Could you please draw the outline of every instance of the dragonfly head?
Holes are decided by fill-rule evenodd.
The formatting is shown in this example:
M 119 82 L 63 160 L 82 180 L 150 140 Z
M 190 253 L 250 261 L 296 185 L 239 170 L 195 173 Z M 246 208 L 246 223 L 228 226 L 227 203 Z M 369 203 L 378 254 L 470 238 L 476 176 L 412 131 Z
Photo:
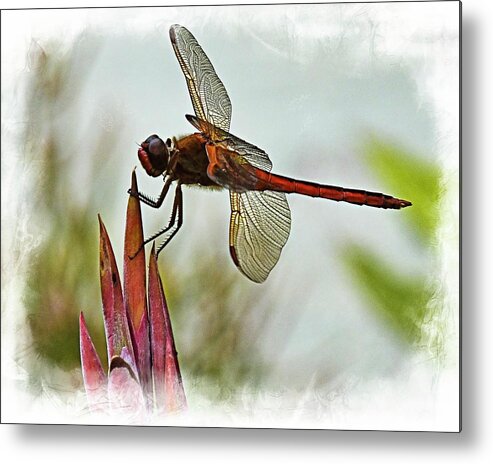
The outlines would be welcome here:
M 147 174 L 153 177 L 156 177 L 164 173 L 167 169 L 170 155 L 169 149 L 171 148 L 172 143 L 170 139 L 168 139 L 166 144 L 160 137 L 155 134 L 153 134 L 140 144 L 138 151 L 138 156 L 141 163 Z

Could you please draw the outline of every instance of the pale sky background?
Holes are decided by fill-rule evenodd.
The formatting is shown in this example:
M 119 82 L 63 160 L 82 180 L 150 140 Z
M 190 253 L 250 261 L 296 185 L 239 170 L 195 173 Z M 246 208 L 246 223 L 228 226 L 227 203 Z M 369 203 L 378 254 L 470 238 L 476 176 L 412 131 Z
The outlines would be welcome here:
M 193 112 L 184 81 L 169 42 L 168 27 L 177 22 L 191 30 L 211 60 L 233 103 L 231 132 L 264 149 L 273 160 L 273 172 L 319 182 L 388 193 L 363 162 L 362 144 L 370 133 L 383 136 L 422 157 L 439 162 L 449 177 L 444 216 L 452 229 L 458 225 L 458 2 L 429 3 L 143 9 L 10 12 L 2 15 L 2 133 L 7 138 L 2 147 L 2 245 L 13 239 L 6 225 L 27 198 L 14 160 L 21 155 L 13 139 L 22 126 L 22 84 L 30 70 L 24 59 L 33 39 L 41 46 L 50 40 L 62 40 L 68 53 L 78 53 L 77 67 L 92 66 L 77 104 L 62 112 L 56 124 L 66 133 L 67 150 L 80 154 L 68 180 L 73 186 L 73 195 L 83 201 L 84 185 L 89 182 L 86 159 L 94 148 L 93 133 L 118 131 L 118 158 L 107 161 L 114 164 L 113 176 L 101 188 L 126 190 L 131 169 L 138 164 L 135 144 L 155 132 L 164 137 L 192 132 L 183 115 Z M 363 297 L 352 289 L 351 277 L 342 271 L 337 247 L 348 238 L 372 248 L 394 266 L 412 275 L 428 263 L 410 236 L 402 212 L 386 211 L 291 195 L 292 232 L 278 264 L 264 285 L 255 288 L 264 295 L 275 295 L 274 319 L 265 352 L 271 354 L 285 337 L 283 329 L 292 317 L 296 327 L 272 374 L 272 389 L 278 390 L 291 383 L 308 385 L 314 372 L 342 372 L 342 377 L 328 382 L 328 388 L 348 388 L 342 404 L 335 402 L 335 413 L 316 422 L 325 426 L 353 428 L 432 428 L 452 430 L 457 429 L 458 367 L 456 361 L 437 378 L 433 364 L 409 353 L 367 309 Z M 187 244 L 199 242 L 222 257 L 228 256 L 227 241 L 229 202 L 227 193 L 185 189 L 184 226 L 169 248 L 176 274 L 194 258 Z M 442 248 L 439 278 L 450 292 L 451 349 L 457 351 L 458 244 L 446 234 Z M 101 212 L 113 238 L 116 255 L 121 256 L 121 220 L 127 207 L 125 194 Z M 166 221 L 168 212 L 144 209 L 144 228 L 149 234 Z M 162 185 L 160 179 L 149 179 L 137 168 L 141 190 L 157 195 Z M 15 305 L 15 286 L 2 309 Z M 296 378 L 291 378 L 292 365 L 297 364 Z

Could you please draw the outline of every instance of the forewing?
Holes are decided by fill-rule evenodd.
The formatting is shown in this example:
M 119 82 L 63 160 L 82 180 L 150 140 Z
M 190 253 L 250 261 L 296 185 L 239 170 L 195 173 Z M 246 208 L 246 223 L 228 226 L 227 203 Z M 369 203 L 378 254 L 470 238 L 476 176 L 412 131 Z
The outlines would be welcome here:
M 272 168 L 272 163 L 267 153 L 261 149 L 229 133 L 228 136 L 223 142 L 230 150 L 234 151 L 248 161 L 253 166 L 269 172 Z
M 198 117 L 225 131 L 229 131 L 232 107 L 229 97 L 223 84 L 217 75 L 209 59 L 193 35 L 184 27 L 174 24 L 170 29 L 170 36 L 171 42 L 181 68 L 186 80 L 195 113 Z M 214 140 L 214 132 L 210 134 Z
M 230 232 L 230 251 L 233 259 L 240 271 L 253 281 L 260 283 L 266 280 L 270 272 L 276 264 L 280 256 L 281 251 L 289 236 L 291 221 L 290 210 L 285 193 L 270 191 L 248 191 L 243 193 L 230 192 L 231 207 Z

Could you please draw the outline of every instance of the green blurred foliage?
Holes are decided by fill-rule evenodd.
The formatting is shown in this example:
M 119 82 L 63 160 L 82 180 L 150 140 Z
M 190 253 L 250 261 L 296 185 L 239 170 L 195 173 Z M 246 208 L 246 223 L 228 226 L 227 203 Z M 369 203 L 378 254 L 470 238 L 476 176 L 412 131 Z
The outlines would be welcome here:
M 27 96 L 27 114 L 30 123 L 24 135 L 26 163 L 37 163 L 36 177 L 33 181 L 33 192 L 29 199 L 32 209 L 33 219 L 43 236 L 43 241 L 32 255 L 27 281 L 28 291 L 26 295 L 27 318 L 31 332 L 34 355 L 30 360 L 31 383 L 33 387 L 43 382 L 43 369 L 49 372 L 50 364 L 66 371 L 80 366 L 78 334 L 78 316 L 81 310 L 94 314 L 93 309 L 100 307 L 99 298 L 97 256 L 97 223 L 88 206 L 98 196 L 95 186 L 87 185 L 87 200 L 80 202 L 74 201 L 73 187 L 67 179 L 67 173 L 72 167 L 73 160 L 80 155 L 65 144 L 67 139 L 60 119 L 78 103 L 78 90 L 86 74 L 74 65 L 74 53 L 64 53 L 57 44 L 47 44 L 44 49 L 33 43 L 30 54 L 31 70 L 30 92 Z M 97 349 L 104 353 L 104 334 L 100 323 L 89 317 L 88 322 Z M 95 176 L 97 168 L 93 163 L 89 169 Z
M 353 243 L 343 245 L 342 259 L 373 311 L 397 334 L 399 338 L 413 347 L 431 349 L 434 355 L 440 357 L 442 348 L 439 335 L 441 329 L 430 331 L 429 325 L 435 315 L 436 307 L 430 304 L 438 290 L 430 279 L 437 271 L 433 254 L 439 222 L 440 180 L 441 171 L 438 165 L 422 159 L 395 144 L 374 137 L 365 145 L 366 157 L 369 166 L 375 172 L 386 187 L 394 196 L 412 201 L 412 206 L 407 208 L 401 213 L 403 222 L 407 220 L 412 227 L 408 228 L 420 251 L 430 264 L 417 275 L 411 275 L 405 269 L 405 262 L 397 268 L 390 265 L 377 253 Z
M 385 141 L 376 137 L 372 137 L 365 146 L 367 164 L 395 196 L 412 201 L 412 207 L 405 210 L 404 219 L 410 222 L 417 237 L 422 240 L 422 246 L 427 247 L 435 238 L 439 220 L 440 180 L 441 173 L 438 165 L 423 159 L 416 155 L 394 144 Z
M 433 291 L 428 286 L 424 275 L 409 277 L 401 274 L 386 263 L 375 253 L 355 244 L 352 244 L 345 249 L 344 258 L 346 264 L 358 285 L 365 294 L 368 305 L 377 312 L 400 337 L 406 341 L 413 344 L 419 342 L 422 336 L 422 327 L 425 320 L 426 311 L 428 302 L 433 295 Z

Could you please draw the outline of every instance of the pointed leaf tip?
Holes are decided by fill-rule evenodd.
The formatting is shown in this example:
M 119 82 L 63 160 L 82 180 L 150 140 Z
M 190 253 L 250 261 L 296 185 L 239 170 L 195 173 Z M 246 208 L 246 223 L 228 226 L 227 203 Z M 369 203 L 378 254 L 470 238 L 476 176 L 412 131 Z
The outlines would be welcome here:
M 131 339 L 126 312 L 124 304 L 121 283 L 115 257 L 107 231 L 102 221 L 100 221 L 101 226 L 100 231 L 100 280 L 104 322 L 109 360 L 116 355 L 120 355 L 123 347 L 128 347 L 133 357 L 133 352 Z
M 131 189 L 132 193 L 138 193 L 138 188 L 137 183 L 136 172 L 135 167 L 132 171 L 131 180 Z
M 146 278 L 145 251 L 142 246 L 144 239 L 140 203 L 139 199 L 131 194 L 128 199 L 126 222 L 124 250 L 124 279 L 125 301 L 132 326 L 135 330 L 139 329 L 141 323 L 145 322 L 143 316 L 147 313 L 146 300 Z M 137 193 L 138 189 L 135 172 L 132 172 L 132 192 Z
M 124 297 L 139 375 L 146 394 L 150 397 L 152 388 L 150 350 L 149 345 L 149 324 L 147 314 L 146 275 L 145 250 L 142 246 L 144 240 L 140 201 L 136 196 L 138 189 L 135 169 L 131 177 L 131 194 L 128 199 L 124 247 Z

